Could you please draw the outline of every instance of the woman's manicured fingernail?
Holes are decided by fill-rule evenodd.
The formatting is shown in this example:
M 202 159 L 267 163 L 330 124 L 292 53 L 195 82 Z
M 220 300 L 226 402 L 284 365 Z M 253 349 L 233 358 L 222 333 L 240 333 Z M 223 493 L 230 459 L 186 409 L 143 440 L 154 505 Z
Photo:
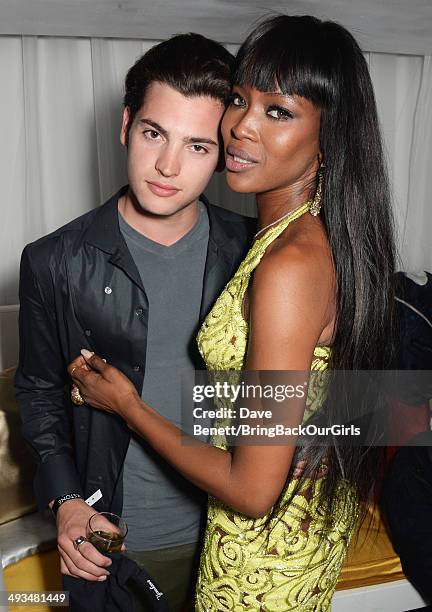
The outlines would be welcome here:
M 98 581 L 105 581 L 107 579 L 107 575 L 103 575 L 105 576 L 100 576 L 98 579 Z
M 92 352 L 86 349 L 81 349 L 81 353 L 83 357 L 88 359 L 94 355 L 94 352 Z

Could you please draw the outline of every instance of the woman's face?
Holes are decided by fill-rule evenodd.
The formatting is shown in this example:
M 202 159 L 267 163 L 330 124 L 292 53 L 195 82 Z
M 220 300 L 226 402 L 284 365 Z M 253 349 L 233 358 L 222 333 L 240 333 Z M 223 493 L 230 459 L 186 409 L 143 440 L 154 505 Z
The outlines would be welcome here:
M 222 132 L 225 149 L 228 185 L 236 192 L 249 193 L 258 193 L 276 192 L 280 194 L 308 192 L 320 163 L 321 156 L 319 142 L 320 120 L 320 110 L 305 98 L 297 96 L 287 96 L 277 92 L 262 92 L 248 86 L 234 86 L 232 100 L 224 116 L 222 123 Z

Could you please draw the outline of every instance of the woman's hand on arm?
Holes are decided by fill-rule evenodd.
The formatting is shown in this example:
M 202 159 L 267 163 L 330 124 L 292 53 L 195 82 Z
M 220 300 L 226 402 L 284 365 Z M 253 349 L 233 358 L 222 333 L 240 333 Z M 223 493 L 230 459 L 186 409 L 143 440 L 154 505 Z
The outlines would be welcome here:
M 81 358 L 69 365 L 69 372 L 86 402 L 100 409 L 116 413 L 123 417 L 129 427 L 146 439 L 159 454 L 196 485 L 241 513 L 255 517 L 265 515 L 280 495 L 287 478 L 295 448 L 295 442 L 281 446 L 259 445 L 237 446 L 232 453 L 192 440 L 185 444 L 181 430 L 142 401 L 131 382 L 114 367 L 104 363 L 99 356 L 86 357 L 84 361 L 92 370 L 84 371 Z M 287 253 L 289 264 L 278 255 L 266 258 L 255 271 L 250 307 L 251 316 L 249 345 L 245 370 L 309 370 L 315 345 L 323 328 L 323 300 L 309 266 L 301 259 Z M 304 409 L 304 400 L 289 403 L 289 424 L 294 427 L 301 422 Z
M 182 431 L 140 399 L 132 382 L 116 368 L 106 363 L 97 355 L 83 351 L 83 355 L 76 358 L 68 367 L 68 371 L 74 383 L 78 386 L 85 403 L 104 411 L 120 415 L 131 429 L 148 441 L 154 449 L 188 479 L 204 490 L 223 499 L 229 488 L 229 476 L 231 461 L 230 453 L 190 438 L 188 444 L 184 444 Z
M 81 395 L 86 403 L 101 410 L 118 414 L 126 420 L 126 416 L 137 404 L 139 397 L 133 383 L 118 369 L 106 363 L 101 357 L 84 349 L 81 355 L 68 365 L 68 372 L 75 384 L 79 387 Z

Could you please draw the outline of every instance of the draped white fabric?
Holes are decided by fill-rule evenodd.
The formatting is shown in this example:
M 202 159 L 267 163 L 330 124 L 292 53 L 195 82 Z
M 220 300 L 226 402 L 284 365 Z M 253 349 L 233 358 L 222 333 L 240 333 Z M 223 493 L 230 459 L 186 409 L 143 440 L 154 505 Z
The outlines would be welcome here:
M 432 230 L 432 209 L 431 204 L 432 182 L 432 56 L 427 56 L 422 59 L 420 81 L 412 137 L 412 145 L 410 151 L 408 185 L 408 195 L 403 226 L 402 247 L 407 259 L 407 268 L 414 270 L 427 266 L 428 271 L 432 269 L 432 242 L 431 238 Z
M 19 255 L 24 245 L 98 205 L 125 182 L 125 157 L 119 139 L 124 76 L 130 66 L 155 41 L 32 37 L 0 37 L 0 80 L 2 91 L 0 98 L 0 183 L 2 187 L 0 256 L 0 305 L 17 303 Z M 432 63 L 431 57 L 372 54 L 368 57 L 387 149 L 401 255 L 400 268 L 432 270 L 432 243 L 429 238 L 432 227 L 432 210 L 429 200 L 432 184 Z M 250 215 L 256 212 L 251 198 L 230 193 L 225 186 L 223 176 L 216 175 L 208 189 L 209 198 L 216 203 Z

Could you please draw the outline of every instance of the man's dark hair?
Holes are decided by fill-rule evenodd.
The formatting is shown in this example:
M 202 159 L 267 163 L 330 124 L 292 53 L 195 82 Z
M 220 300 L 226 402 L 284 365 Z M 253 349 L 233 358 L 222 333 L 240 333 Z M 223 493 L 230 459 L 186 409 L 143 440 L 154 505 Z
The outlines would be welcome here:
M 185 96 L 208 96 L 221 101 L 224 106 L 227 102 L 230 94 L 234 57 L 219 43 L 196 33 L 188 33 L 175 36 L 153 47 L 142 56 L 129 70 L 125 82 L 124 106 L 129 108 L 128 133 L 136 114 L 143 104 L 147 89 L 154 81 L 167 84 Z

